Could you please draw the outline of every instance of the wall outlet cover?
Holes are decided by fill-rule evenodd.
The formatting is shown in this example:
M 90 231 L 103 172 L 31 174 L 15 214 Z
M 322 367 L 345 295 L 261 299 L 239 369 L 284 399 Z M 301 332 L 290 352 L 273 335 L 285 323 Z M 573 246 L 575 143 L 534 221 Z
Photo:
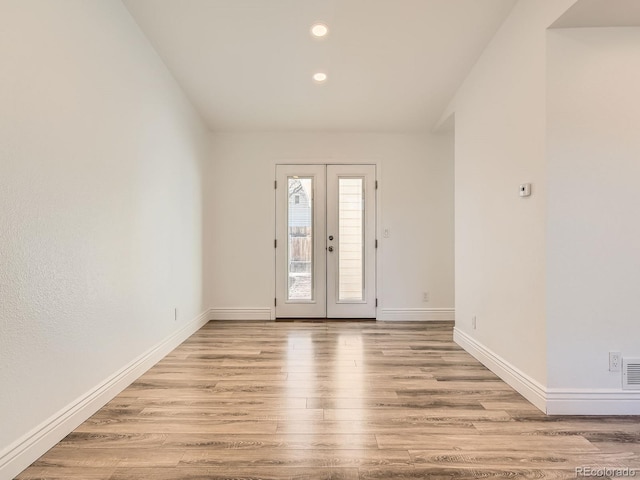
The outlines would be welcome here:
M 621 372 L 622 370 L 622 356 L 621 352 L 609 352 L 609 371 L 612 372 Z

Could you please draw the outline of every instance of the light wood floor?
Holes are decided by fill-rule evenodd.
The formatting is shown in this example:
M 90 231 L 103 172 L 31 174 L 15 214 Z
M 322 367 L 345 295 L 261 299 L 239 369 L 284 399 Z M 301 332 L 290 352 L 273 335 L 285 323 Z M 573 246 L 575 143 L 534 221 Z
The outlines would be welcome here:
M 640 417 L 547 417 L 452 342 L 452 323 L 340 322 L 210 322 L 20 475 L 18 479 L 153 480 L 258 479 L 369 479 L 576 478 L 575 467 L 631 467 L 640 478 Z

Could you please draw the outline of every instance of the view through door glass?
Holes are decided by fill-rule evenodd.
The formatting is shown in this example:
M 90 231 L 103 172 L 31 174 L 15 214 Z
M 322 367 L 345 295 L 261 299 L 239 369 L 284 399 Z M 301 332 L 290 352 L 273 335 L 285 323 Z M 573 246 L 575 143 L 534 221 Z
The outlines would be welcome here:
M 287 249 L 288 255 L 288 300 L 313 300 L 313 178 L 288 177 L 287 181 L 288 209 Z
M 364 203 L 363 178 L 346 178 L 340 177 L 338 189 L 338 237 L 339 241 L 338 252 L 338 274 L 339 278 L 338 287 L 338 300 L 362 301 L 364 297 L 364 211 Z

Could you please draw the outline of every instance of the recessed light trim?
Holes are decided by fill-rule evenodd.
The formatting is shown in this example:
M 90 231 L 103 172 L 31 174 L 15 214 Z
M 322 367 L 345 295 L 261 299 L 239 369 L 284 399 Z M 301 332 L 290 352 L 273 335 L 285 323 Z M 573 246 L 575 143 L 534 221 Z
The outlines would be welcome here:
M 314 74 L 313 77 L 314 82 L 318 83 L 322 83 L 326 82 L 327 78 L 327 74 L 323 72 L 318 72 Z
M 316 38 L 321 38 L 325 37 L 328 33 L 328 28 L 325 24 L 321 23 L 315 23 L 311 28 L 311 34 Z

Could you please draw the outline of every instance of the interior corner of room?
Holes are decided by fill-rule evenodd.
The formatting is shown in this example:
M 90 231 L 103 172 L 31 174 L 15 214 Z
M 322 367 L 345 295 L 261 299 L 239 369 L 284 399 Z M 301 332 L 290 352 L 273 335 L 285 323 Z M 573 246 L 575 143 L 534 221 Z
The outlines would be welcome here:
M 207 322 L 218 320 L 274 320 L 276 205 L 274 186 L 277 165 L 375 164 L 378 186 L 375 219 L 375 316 L 378 322 L 455 320 L 454 340 L 542 411 L 552 415 L 640 415 L 640 383 L 626 382 L 625 366 L 640 359 L 639 251 L 640 103 L 640 11 L 635 0 L 450 0 L 446 24 L 422 28 L 423 17 L 405 14 L 383 19 L 383 1 L 363 7 L 364 0 L 349 0 L 337 20 L 362 29 L 354 34 L 330 27 L 328 40 L 345 41 L 340 49 L 314 41 L 307 52 L 294 35 L 308 35 L 307 27 L 289 30 L 274 6 L 266 19 L 279 28 L 271 41 L 261 40 L 272 25 L 254 17 L 228 53 L 235 9 L 223 5 L 224 17 L 215 29 L 176 0 L 160 7 L 151 0 L 58 1 L 4 0 L 0 1 L 0 377 L 0 478 L 12 478 Z M 326 82 L 312 81 L 312 57 L 328 68 Z M 437 1 L 408 0 L 407 5 L 426 15 Z M 364 8 L 371 8 L 372 24 L 356 21 Z M 213 2 L 193 2 L 210 14 Z M 422 47 L 407 36 L 421 31 Z M 259 7 L 246 0 L 246 14 Z M 211 66 L 207 54 L 223 62 Z M 303 5 L 295 13 L 306 19 Z M 283 55 L 298 55 L 296 64 Z

